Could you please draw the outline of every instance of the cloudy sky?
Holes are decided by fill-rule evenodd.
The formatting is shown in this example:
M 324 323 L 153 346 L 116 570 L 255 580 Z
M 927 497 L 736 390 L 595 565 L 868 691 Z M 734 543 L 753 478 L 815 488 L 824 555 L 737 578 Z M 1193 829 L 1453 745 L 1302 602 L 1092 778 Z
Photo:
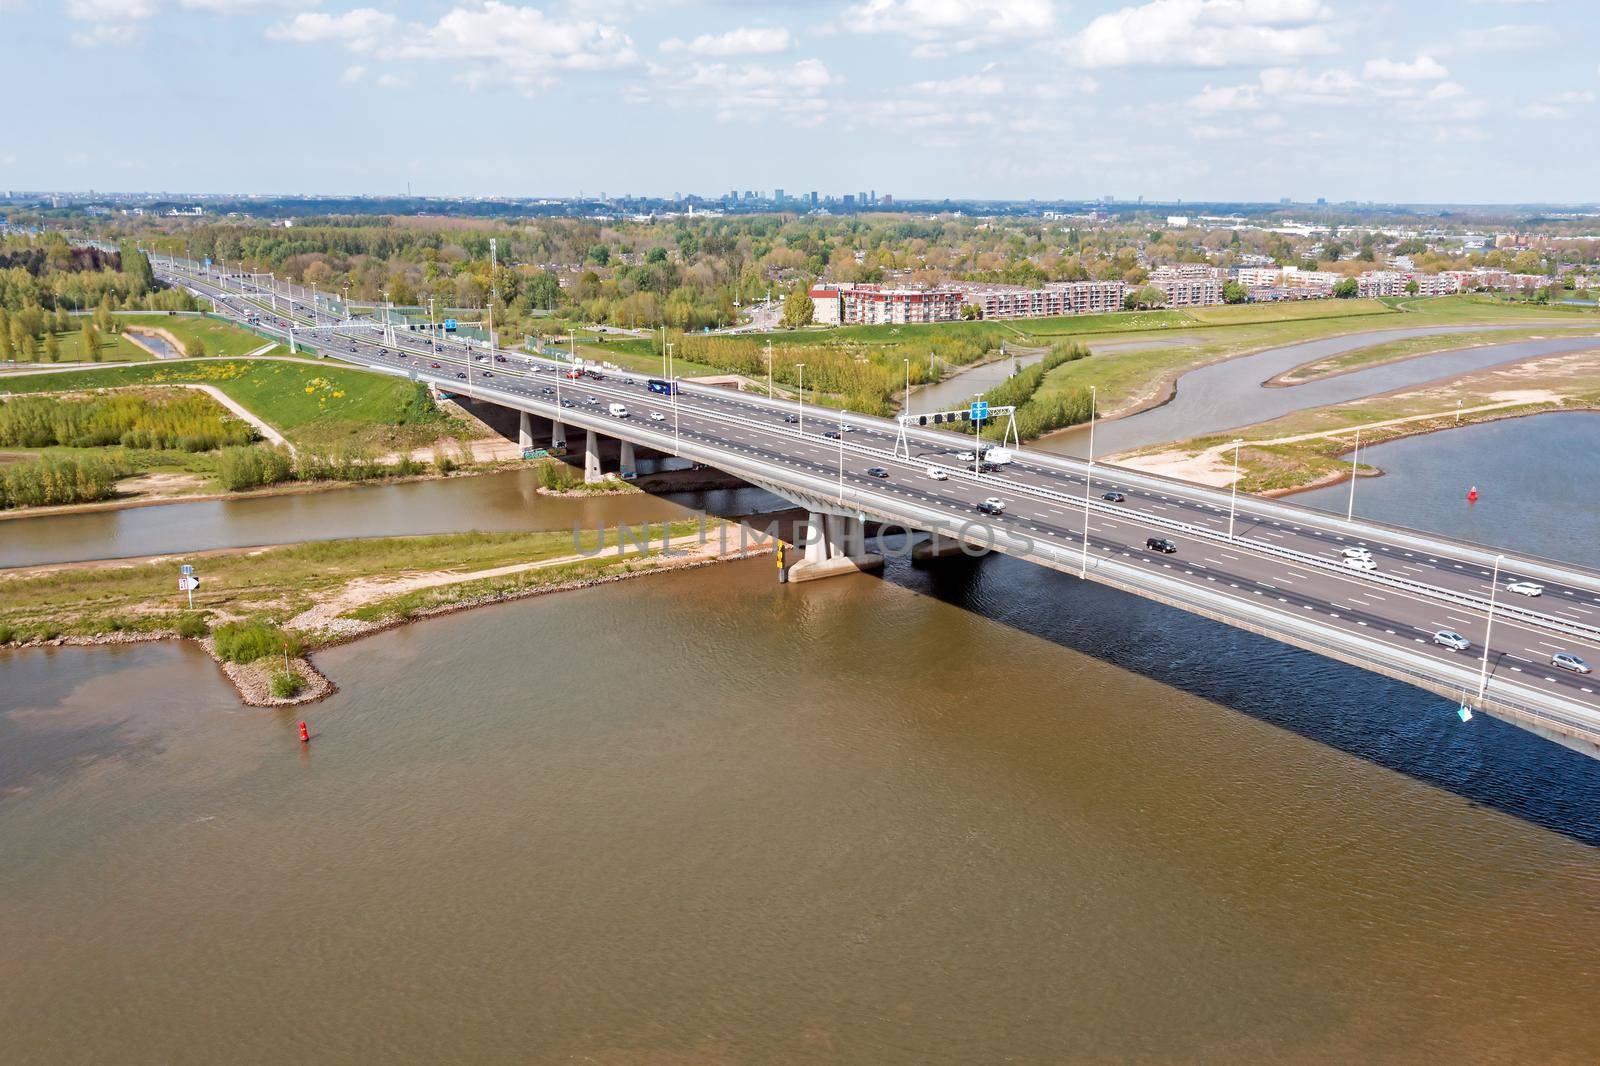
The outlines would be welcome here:
M 385 193 L 524 195 L 710 193 L 741 189 L 986 197 L 1315 198 L 1442 202 L 1600 200 L 1600 4 L 1592 0 L 786 0 L 438 0 L 0 0 L 0 81 L 9 103 L 0 142 L 0 188 Z

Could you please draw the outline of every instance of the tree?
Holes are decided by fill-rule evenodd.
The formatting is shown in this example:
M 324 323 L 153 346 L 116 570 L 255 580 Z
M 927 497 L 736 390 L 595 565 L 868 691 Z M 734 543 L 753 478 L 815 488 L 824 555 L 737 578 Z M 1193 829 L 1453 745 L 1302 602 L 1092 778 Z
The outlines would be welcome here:
M 112 333 L 112 326 L 111 305 L 109 293 L 105 293 L 96 309 L 93 319 L 95 325 L 102 333 Z
M 1248 299 L 1248 292 L 1242 285 L 1234 281 L 1229 281 L 1223 285 L 1222 295 L 1224 302 L 1228 304 L 1242 304 Z
M 121 267 L 123 272 L 130 277 L 134 286 L 134 294 L 142 296 L 155 288 L 155 278 L 147 256 L 130 242 L 124 242 L 120 247 Z
M 1146 286 L 1130 292 L 1125 296 L 1124 307 L 1128 310 L 1139 310 L 1163 307 L 1167 304 L 1167 296 L 1162 290 L 1153 286 Z
M 1417 280 L 1413 279 L 1408 279 L 1404 287 L 1406 294 L 1414 296 L 1420 292 L 1420 285 Z
M 1335 284 L 1333 288 L 1333 295 L 1340 299 L 1351 299 L 1359 294 L 1359 286 L 1357 280 L 1350 278 L 1346 278 Z
M 186 356 L 193 358 L 200 358 L 207 355 L 207 351 L 203 339 L 197 336 L 190 339 L 184 344 L 184 352 Z
M 610 255 L 609 246 L 602 244 L 594 244 L 587 251 L 587 261 L 603 267 L 609 265 Z
M 60 362 L 60 348 L 57 334 L 51 329 L 45 333 L 44 344 L 44 353 L 49 362 L 54 363 Z
M 99 348 L 98 332 L 92 322 L 85 320 L 82 325 L 82 341 L 84 351 L 93 362 L 100 362 L 102 357 Z
M 10 361 L 14 359 L 15 353 L 13 346 L 11 328 L 11 321 L 8 313 L 4 307 L 0 307 L 0 361 Z
M 810 297 L 806 286 L 800 286 L 791 291 L 784 301 L 782 321 L 785 328 L 796 329 L 812 323 L 814 316 L 814 304 Z

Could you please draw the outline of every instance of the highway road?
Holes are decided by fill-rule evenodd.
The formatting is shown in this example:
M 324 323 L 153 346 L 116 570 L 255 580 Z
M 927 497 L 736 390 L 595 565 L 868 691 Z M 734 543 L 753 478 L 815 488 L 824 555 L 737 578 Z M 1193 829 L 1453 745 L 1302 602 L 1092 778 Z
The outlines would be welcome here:
M 377 324 L 344 325 L 301 297 L 278 295 L 279 316 L 262 311 L 260 286 L 162 265 L 157 273 L 217 300 L 218 309 L 240 318 L 259 313 L 258 328 L 283 331 L 298 321 L 297 338 L 327 355 L 422 381 L 710 463 L 812 505 L 962 538 L 1124 588 L 1418 684 L 1545 733 L 1592 755 L 1600 753 L 1600 677 L 1554 668 L 1551 655 L 1566 651 L 1600 667 L 1600 574 L 1565 564 L 1505 553 L 1496 587 L 1485 700 L 1477 699 L 1496 550 L 1335 516 L 1280 501 L 1239 496 L 1231 536 L 1228 493 L 1128 470 L 1020 449 L 1014 462 L 995 473 L 978 473 L 955 457 L 973 441 L 943 430 L 911 430 L 909 455 L 896 453 L 894 422 L 727 390 L 684 385 L 677 399 L 646 390 L 645 376 L 606 372 L 603 380 L 567 381 L 565 364 L 508 350 L 496 353 L 401 330 L 386 344 Z M 1340 552 L 1357 544 L 1370 550 L 1378 569 L 1365 574 L 1344 567 Z M 1454 652 L 1431 641 L 1437 630 L 1459 631 L 1472 645 Z M 989 521 L 974 505 L 990 495 L 1007 501 L 1005 516 Z M 1531 599 L 1506 591 L 1518 579 L 1543 584 L 1544 595 Z M 1169 537 L 1179 550 L 1170 556 L 1145 550 L 1149 536 Z M 613 401 L 628 406 L 629 419 L 613 419 L 604 412 Z M 1101 498 L 1112 489 L 1125 494 L 1122 503 Z M 869 477 L 868 467 L 884 467 L 889 478 Z

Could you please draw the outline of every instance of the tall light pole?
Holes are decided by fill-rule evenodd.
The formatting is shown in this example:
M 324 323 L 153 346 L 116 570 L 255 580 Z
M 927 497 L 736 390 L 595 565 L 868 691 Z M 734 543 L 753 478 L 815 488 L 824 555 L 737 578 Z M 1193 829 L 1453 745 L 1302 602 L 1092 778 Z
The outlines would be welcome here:
M 674 441 L 675 455 L 681 455 L 681 443 L 678 398 L 678 380 L 674 377 L 669 380 L 672 391 L 671 395 L 674 424 Z
M 1080 569 L 1080 578 L 1086 578 L 1089 543 L 1089 523 L 1091 504 L 1090 500 L 1092 481 L 1093 449 L 1093 433 L 1097 402 L 1096 386 L 1091 385 L 1091 416 L 1090 420 L 1089 463 L 1085 478 L 1085 492 L 1084 523 L 1082 542 L 1082 555 Z
M 1504 555 L 1497 555 L 1494 564 L 1493 575 L 1491 579 L 1491 591 L 1485 631 L 1484 644 L 1480 674 L 1480 683 L 1478 691 L 1478 699 L 1482 701 L 1486 688 L 1490 641 L 1492 629 L 1493 615 L 1498 585 L 1498 571 Z
M 838 497 L 839 503 L 843 505 L 844 469 L 844 451 L 845 411 L 841 407 L 838 437 Z
M 766 344 L 766 356 L 768 384 L 768 391 L 767 395 L 770 403 L 774 396 L 773 379 L 773 363 L 774 355 L 772 342 L 769 339 Z
M 909 401 L 910 397 L 909 386 L 909 356 L 903 359 L 905 368 L 904 375 L 904 392 L 903 413 L 909 415 L 910 413 Z
M 974 475 L 979 475 L 982 452 L 981 437 L 981 418 L 970 419 L 974 426 Z M 973 393 L 974 402 L 981 399 L 982 393 Z
M 1354 449 L 1352 453 L 1352 472 L 1347 511 L 1347 521 L 1353 521 L 1353 507 L 1357 474 L 1357 463 L 1359 454 L 1360 436 L 1360 426 L 1356 430 Z
M 798 395 L 798 431 L 803 437 L 804 429 L 803 417 L 804 385 L 803 373 L 805 366 L 803 362 L 796 365 L 799 374 Z
M 1239 450 L 1243 440 L 1236 438 L 1232 443 L 1234 448 L 1233 471 L 1233 476 L 1231 484 L 1231 489 L 1228 538 L 1231 543 L 1234 539 L 1234 529 L 1238 480 Z

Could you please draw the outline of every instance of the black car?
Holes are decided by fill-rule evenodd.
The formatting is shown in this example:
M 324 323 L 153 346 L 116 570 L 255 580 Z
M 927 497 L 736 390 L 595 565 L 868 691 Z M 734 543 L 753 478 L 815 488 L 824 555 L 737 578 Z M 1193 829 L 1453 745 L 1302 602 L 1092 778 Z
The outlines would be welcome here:
M 999 517 L 1004 514 L 1005 502 L 993 496 L 980 502 L 976 506 L 976 510 L 981 513 L 995 517 Z
M 555 389 L 549 386 L 545 386 L 540 389 L 541 394 L 548 395 L 552 395 L 555 393 Z
M 890 476 L 889 471 L 885 468 L 875 466 L 867 469 L 866 474 L 871 477 L 882 479 L 886 479 Z
M 840 439 L 840 433 L 835 430 L 828 430 L 823 435 L 826 439 L 835 440 Z
M 1177 545 L 1169 539 L 1156 537 L 1149 537 L 1146 542 L 1147 549 L 1156 552 L 1166 554 L 1173 554 L 1177 552 Z
M 494 361 L 500 363 L 504 363 L 507 361 L 505 356 L 496 354 L 494 357 Z
M 576 405 L 573 401 L 564 398 L 560 401 L 560 405 L 564 408 L 571 408 Z
M 1125 502 L 1126 498 L 1122 492 L 1113 490 L 1104 493 L 1102 499 L 1108 502 L 1119 503 Z
M 794 414 L 785 414 L 782 420 L 786 423 L 793 424 L 798 422 L 799 420 L 798 416 Z
M 467 376 L 465 372 L 458 372 L 455 376 L 459 379 L 465 380 Z

